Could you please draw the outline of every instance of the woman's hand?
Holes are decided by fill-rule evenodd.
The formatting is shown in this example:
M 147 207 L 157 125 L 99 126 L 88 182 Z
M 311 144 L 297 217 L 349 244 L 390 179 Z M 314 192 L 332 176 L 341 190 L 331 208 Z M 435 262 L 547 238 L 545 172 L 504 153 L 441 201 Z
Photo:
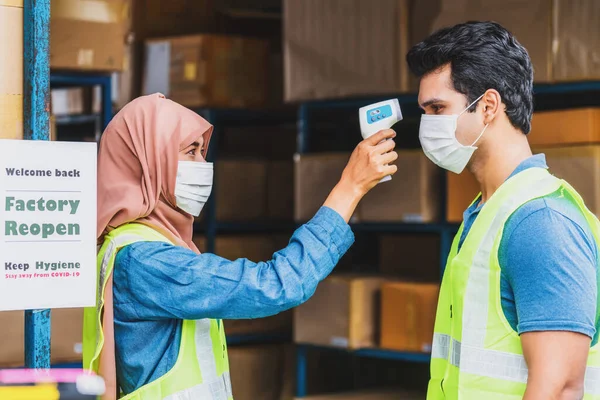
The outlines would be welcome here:
M 359 202 L 365 194 L 378 184 L 384 176 L 396 174 L 397 167 L 389 164 L 397 159 L 398 155 L 394 150 L 395 144 L 394 140 L 384 140 L 393 138 L 397 135 L 392 129 L 381 131 L 361 142 L 353 152 L 339 182 L 331 192 L 324 205 L 336 211 L 348 222 Z

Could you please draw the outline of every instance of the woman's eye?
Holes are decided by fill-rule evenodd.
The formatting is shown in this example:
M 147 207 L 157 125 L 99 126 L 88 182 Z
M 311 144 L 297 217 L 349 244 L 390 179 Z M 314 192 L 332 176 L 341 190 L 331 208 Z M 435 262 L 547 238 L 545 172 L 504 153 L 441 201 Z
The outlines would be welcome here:
M 194 148 L 190 150 L 186 153 L 193 156 L 195 156 L 196 150 L 195 148 Z

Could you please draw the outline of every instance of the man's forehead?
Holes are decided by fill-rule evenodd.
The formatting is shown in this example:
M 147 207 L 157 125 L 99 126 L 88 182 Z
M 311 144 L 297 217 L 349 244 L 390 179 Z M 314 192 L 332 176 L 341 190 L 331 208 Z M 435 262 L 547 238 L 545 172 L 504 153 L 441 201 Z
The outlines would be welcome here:
M 418 103 L 421 105 L 426 104 L 430 104 L 436 100 L 440 102 L 445 101 L 450 101 L 456 93 L 452 83 L 449 68 L 446 70 L 439 70 L 428 74 L 422 77 L 420 83 L 420 87 L 418 99 Z

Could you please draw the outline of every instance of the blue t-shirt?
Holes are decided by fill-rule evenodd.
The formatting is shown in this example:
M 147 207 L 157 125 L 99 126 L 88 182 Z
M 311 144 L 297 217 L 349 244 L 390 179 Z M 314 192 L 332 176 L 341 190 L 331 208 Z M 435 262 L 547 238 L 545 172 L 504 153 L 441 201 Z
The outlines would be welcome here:
M 596 311 L 597 303 L 597 281 L 598 249 L 589 225 L 578 208 L 558 193 L 530 201 L 516 210 L 507 220 L 499 248 L 499 262 L 501 269 L 501 303 L 503 311 L 512 328 L 520 334 L 533 331 L 570 331 L 585 334 L 597 341 Z M 464 230 L 459 242 L 460 247 L 483 206 L 477 201 L 464 212 Z M 511 176 L 533 167 L 547 168 L 545 156 L 541 154 L 528 158 L 519 165 Z
M 124 248 L 117 253 L 114 269 L 114 324 L 117 355 L 117 377 L 122 390 L 127 394 L 165 374 L 174 366 L 178 355 L 182 329 L 182 320 L 213 319 L 245 319 L 271 316 L 301 304 L 312 296 L 319 282 L 328 276 L 340 259 L 354 242 L 354 236 L 349 226 L 337 212 L 323 206 L 311 221 L 301 227 L 295 232 L 286 248 L 274 254 L 271 260 L 264 262 L 255 262 L 245 259 L 231 261 L 209 253 L 199 255 L 187 249 L 160 242 L 138 242 Z

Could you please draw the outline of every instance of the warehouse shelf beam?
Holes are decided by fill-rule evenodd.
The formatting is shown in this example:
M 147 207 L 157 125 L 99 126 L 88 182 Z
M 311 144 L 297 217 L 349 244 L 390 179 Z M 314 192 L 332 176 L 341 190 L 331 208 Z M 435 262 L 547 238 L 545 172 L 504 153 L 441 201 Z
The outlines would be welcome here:
M 303 102 L 299 105 L 307 107 L 313 110 L 324 109 L 354 109 L 358 110 L 359 108 L 376 102 L 383 101 L 393 98 L 397 98 L 400 104 L 417 104 L 418 100 L 418 95 L 414 93 L 392 94 L 339 99 L 323 100 L 314 100 Z M 560 94 L 582 92 L 591 92 L 600 91 L 600 81 L 585 81 L 581 82 L 572 82 L 549 84 L 535 84 L 533 90 L 535 95 L 556 94 Z
M 378 348 L 364 348 L 355 350 L 336 347 L 310 344 L 298 344 L 296 356 L 297 357 L 296 368 L 296 398 L 306 397 L 307 393 L 307 375 L 308 367 L 307 358 L 309 349 L 317 349 L 327 351 L 345 352 L 360 357 L 382 359 L 411 362 L 416 363 L 429 363 L 431 359 L 431 353 L 422 353 L 398 351 Z
M 50 92 L 49 77 L 50 73 L 49 62 L 49 50 L 50 0 L 25 0 L 23 6 L 23 50 L 24 102 L 23 106 L 24 116 L 24 140 L 49 140 L 49 129 Z M 50 368 L 50 355 L 51 335 L 50 322 L 51 314 L 50 310 L 26 310 L 25 315 L 25 363 L 28 368 L 45 369 Z
M 100 114 L 81 114 L 79 115 L 59 115 L 55 116 L 55 120 L 57 125 L 69 125 L 92 124 L 97 124 L 100 119 Z

